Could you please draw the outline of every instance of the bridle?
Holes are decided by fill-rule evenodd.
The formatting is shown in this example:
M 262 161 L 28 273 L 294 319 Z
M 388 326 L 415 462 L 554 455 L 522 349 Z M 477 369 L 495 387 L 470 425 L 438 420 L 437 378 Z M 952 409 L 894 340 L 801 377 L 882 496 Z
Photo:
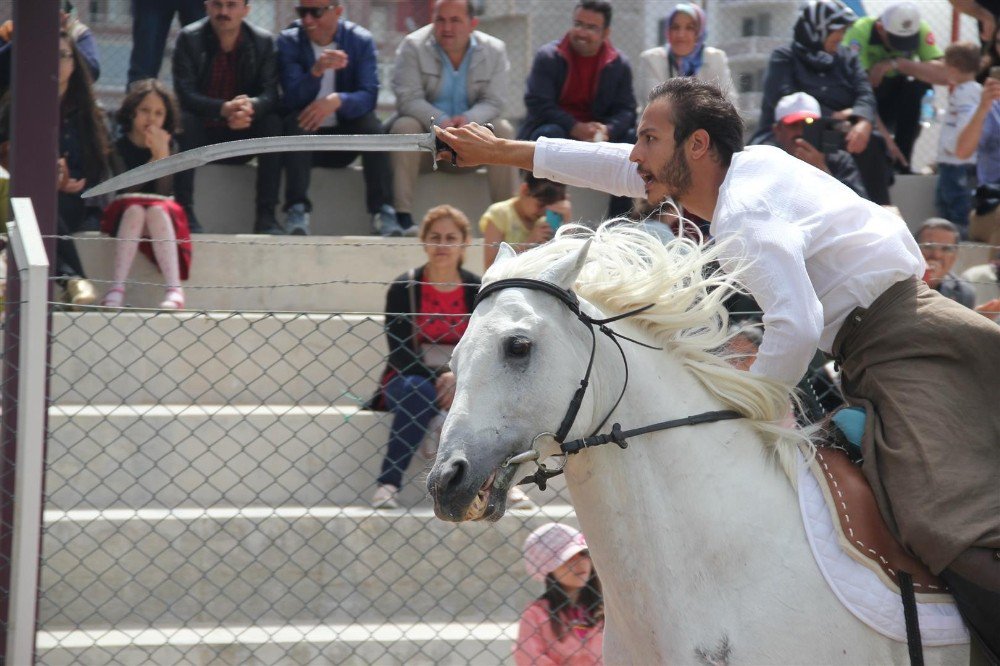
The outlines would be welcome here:
M 547 281 L 529 278 L 509 278 L 490 283 L 482 287 L 475 299 L 473 310 L 484 300 L 495 293 L 508 288 L 523 288 L 547 293 L 563 303 L 588 329 L 591 335 L 591 353 L 584 376 L 574 394 L 556 433 L 541 433 L 536 435 L 529 450 L 510 457 L 503 463 L 503 467 L 534 461 L 537 467 L 535 473 L 522 479 L 517 485 L 535 484 L 544 492 L 548 480 L 563 473 L 566 457 L 588 448 L 613 442 L 622 449 L 628 448 L 627 438 L 652 432 L 685 426 L 742 418 L 742 414 L 733 410 L 711 411 L 625 431 L 616 422 L 608 433 L 598 434 L 608 421 L 623 399 L 628 386 L 629 372 L 627 358 L 619 338 L 650 349 L 662 349 L 623 335 L 609 328 L 608 324 L 639 314 L 654 306 L 650 304 L 604 319 L 595 319 L 581 310 L 579 299 L 574 292 Z M 596 354 L 596 337 L 595 326 L 614 343 L 620 353 L 625 371 L 622 388 L 616 401 L 606 415 L 588 437 L 566 442 L 565 440 L 575 421 L 587 390 Z M 535 443 L 544 436 L 551 436 L 559 445 L 563 463 L 557 468 L 546 467 Z

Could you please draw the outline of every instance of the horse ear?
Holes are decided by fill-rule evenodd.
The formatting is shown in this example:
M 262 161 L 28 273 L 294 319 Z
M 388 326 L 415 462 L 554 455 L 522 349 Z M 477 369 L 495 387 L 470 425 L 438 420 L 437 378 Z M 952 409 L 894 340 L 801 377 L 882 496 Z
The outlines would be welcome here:
M 592 239 L 588 239 L 577 251 L 558 260 L 540 274 L 538 279 L 550 282 L 568 290 L 572 288 L 585 263 Z
M 501 242 L 498 249 L 498 252 L 494 261 L 493 266 L 501 263 L 516 256 L 516 253 L 512 246 L 505 242 Z

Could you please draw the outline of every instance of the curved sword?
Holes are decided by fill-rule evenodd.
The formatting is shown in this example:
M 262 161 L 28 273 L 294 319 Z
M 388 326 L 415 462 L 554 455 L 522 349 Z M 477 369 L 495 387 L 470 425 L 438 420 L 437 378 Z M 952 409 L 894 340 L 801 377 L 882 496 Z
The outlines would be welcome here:
M 434 166 L 436 170 L 436 153 L 442 149 L 433 132 L 425 134 L 339 135 L 303 135 L 270 137 L 238 140 L 194 148 L 138 167 L 111 178 L 84 192 L 82 198 L 98 196 L 144 183 L 185 170 L 223 159 L 265 153 L 300 151 L 407 152 L 429 151 L 435 159 Z

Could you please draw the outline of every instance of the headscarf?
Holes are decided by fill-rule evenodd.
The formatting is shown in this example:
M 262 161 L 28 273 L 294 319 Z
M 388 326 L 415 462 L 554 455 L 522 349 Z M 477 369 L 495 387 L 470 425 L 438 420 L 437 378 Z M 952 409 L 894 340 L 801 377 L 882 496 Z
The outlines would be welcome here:
M 679 56 L 672 53 L 668 54 L 669 63 L 671 70 L 676 67 L 680 76 L 694 76 L 701 69 L 703 58 L 703 52 L 707 35 L 707 20 L 704 12 L 699 6 L 688 3 L 679 3 L 667 16 L 666 24 L 668 32 L 675 16 L 679 13 L 683 13 L 692 18 L 698 26 L 698 34 L 694 48 L 691 53 L 686 56 Z
M 831 68 L 835 59 L 833 54 L 824 51 L 824 43 L 832 32 L 849 27 L 857 18 L 854 12 L 839 0 L 808 0 L 801 8 L 794 29 L 793 48 L 797 55 L 804 60 L 814 69 L 821 71 Z

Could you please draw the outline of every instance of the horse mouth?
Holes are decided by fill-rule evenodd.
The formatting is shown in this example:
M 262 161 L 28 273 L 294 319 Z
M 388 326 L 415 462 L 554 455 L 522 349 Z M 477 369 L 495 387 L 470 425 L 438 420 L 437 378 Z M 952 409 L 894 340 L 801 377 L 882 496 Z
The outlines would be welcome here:
M 469 521 L 486 520 L 495 521 L 502 517 L 505 511 L 507 489 L 516 470 L 512 468 L 498 468 L 493 471 L 479 489 L 463 516 L 463 520 Z

